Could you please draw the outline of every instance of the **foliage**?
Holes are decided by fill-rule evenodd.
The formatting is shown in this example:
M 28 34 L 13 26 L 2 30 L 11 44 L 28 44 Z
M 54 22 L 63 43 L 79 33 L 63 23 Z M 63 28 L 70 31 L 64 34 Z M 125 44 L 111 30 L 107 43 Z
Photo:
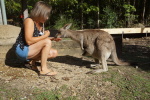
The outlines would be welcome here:
M 91 5 L 85 2 L 83 3 L 81 3 L 79 7 L 81 8 L 79 9 L 82 9 L 85 14 L 89 14 L 91 12 L 95 12 L 99 11 L 99 8 L 96 6 Z
M 89 18 L 87 22 L 87 24 L 88 24 L 90 29 L 95 27 L 94 26 L 94 24 L 93 26 L 94 20 L 91 18 Z
M 59 19 L 55 21 L 55 25 L 52 27 L 55 29 L 59 29 L 65 25 L 65 24 L 72 23 L 72 25 L 71 29 L 75 29 L 74 30 L 78 29 L 77 22 L 74 20 L 70 18 L 68 18 L 64 15 L 61 15 Z
M 6 2 L 5 0 L 6 8 L 5 6 L 8 19 L 9 18 L 13 18 L 18 17 L 20 16 L 15 16 L 16 13 L 18 13 L 18 14 L 21 13 L 20 8 L 21 10 L 21 6 L 20 3 L 13 0 L 7 0 Z M 21 0 L 17 0 L 19 1 Z M 21 15 L 22 14 L 20 14 L 20 15 Z
M 105 14 L 105 16 L 104 14 L 102 21 L 103 19 L 103 24 L 106 26 L 104 27 L 111 28 L 115 27 L 117 20 L 117 15 L 108 5 L 105 9 L 104 7 L 104 10 L 103 10 Z
M 67 18 L 72 19 L 76 22 L 77 26 L 85 26 L 82 28 L 97 28 L 97 23 L 99 19 L 101 21 L 100 26 L 101 28 L 106 27 L 104 28 L 121 27 L 129 27 L 133 24 L 138 23 L 145 22 L 145 24 L 149 25 L 150 13 L 150 6 L 148 5 L 150 2 L 149 0 L 146 0 L 146 5 L 144 5 L 142 0 L 107 0 L 103 1 L 97 0 L 42 0 L 45 1 L 47 4 L 52 5 L 53 10 L 52 8 L 51 18 L 49 21 L 49 23 L 45 24 L 49 27 L 52 26 L 56 26 L 55 23 L 56 22 L 59 20 L 60 16 L 61 15 L 65 15 Z M 8 19 L 14 19 L 14 23 L 13 24 L 16 25 L 15 23 L 19 23 L 23 20 L 20 19 L 20 16 L 22 11 L 21 4 L 21 0 L 5 0 L 6 8 L 7 15 Z M 30 12 L 36 2 L 40 0 L 27 0 L 29 12 Z M 143 14 L 145 15 L 145 19 L 143 19 Z M 144 10 L 145 7 L 145 13 L 143 12 Z
M 136 19 L 138 16 L 133 14 L 136 10 L 137 9 L 133 6 L 129 4 L 124 4 L 123 6 L 125 10 L 125 15 L 124 13 L 125 19 L 128 23 L 128 27 L 129 26 L 132 24 L 133 24 L 134 21 L 136 21 Z
M 15 14 L 16 13 L 20 13 L 21 11 L 20 12 L 21 6 L 19 2 L 22 1 L 20 0 L 7 0 L 5 1 L 7 14 L 14 13 Z M 15 1 L 19 1 L 17 2 Z
M 6 5 L 5 9 L 6 7 L 7 19 L 9 19 L 13 20 L 13 22 L 9 22 L 12 24 L 17 26 L 21 25 L 22 19 L 20 18 L 21 14 L 21 8 L 22 10 L 21 5 L 21 3 L 20 5 L 21 0 L 5 0 L 5 7 Z

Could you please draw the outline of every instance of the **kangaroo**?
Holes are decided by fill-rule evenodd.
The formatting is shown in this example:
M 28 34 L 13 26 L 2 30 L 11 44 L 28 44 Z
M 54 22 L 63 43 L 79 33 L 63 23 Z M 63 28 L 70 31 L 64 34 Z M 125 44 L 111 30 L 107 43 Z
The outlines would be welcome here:
M 118 59 L 116 52 L 116 48 L 114 40 L 112 36 L 108 33 L 102 30 L 94 29 L 79 30 L 72 30 L 68 29 L 70 28 L 72 24 L 66 24 L 64 27 L 60 28 L 56 36 L 57 37 L 66 37 L 71 38 L 71 39 L 76 41 L 80 44 L 81 48 L 84 52 L 82 55 L 86 56 L 88 55 L 92 56 L 95 60 L 96 63 L 102 63 L 102 69 L 97 69 L 90 72 L 93 73 L 99 73 L 108 71 L 107 60 L 111 55 L 113 61 L 118 65 L 131 65 L 127 62 L 124 62 Z

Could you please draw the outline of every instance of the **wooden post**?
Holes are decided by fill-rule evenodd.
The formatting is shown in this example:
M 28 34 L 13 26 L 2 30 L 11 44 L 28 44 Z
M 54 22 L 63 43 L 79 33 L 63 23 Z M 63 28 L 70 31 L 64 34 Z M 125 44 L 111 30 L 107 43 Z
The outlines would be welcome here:
M 1 6 L 0 8 L 0 25 L 3 25 L 2 15 L 1 10 Z
M 1 10 L 0 8 L 2 15 L 2 17 L 3 25 L 7 25 L 7 20 L 6 13 L 5 4 L 4 0 L 0 0 L 0 4 Z
M 123 41 L 123 37 L 124 31 L 122 31 L 122 39 Z
M 147 38 L 148 31 L 146 32 L 146 36 Z

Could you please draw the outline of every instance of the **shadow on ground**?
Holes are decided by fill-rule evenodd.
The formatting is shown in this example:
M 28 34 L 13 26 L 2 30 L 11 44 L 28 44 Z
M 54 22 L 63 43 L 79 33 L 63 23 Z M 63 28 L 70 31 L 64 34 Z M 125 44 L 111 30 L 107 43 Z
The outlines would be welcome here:
M 91 64 L 95 62 L 90 61 L 82 60 L 82 58 L 80 58 L 73 56 L 65 55 L 67 56 L 59 56 L 55 58 L 49 60 L 49 61 L 63 63 L 71 65 L 84 66 L 90 67 L 89 66 L 87 66 Z M 26 68 L 25 63 L 27 62 L 24 62 L 18 59 L 15 53 L 14 45 L 7 53 L 5 59 L 6 57 L 5 61 L 5 65 L 12 67 L 21 68 Z M 40 66 L 39 62 L 38 65 L 39 66 Z
M 8 51 L 6 54 L 5 59 L 5 65 L 12 67 L 21 68 L 25 68 L 25 62 L 24 62 L 17 58 L 16 54 L 15 53 L 15 49 L 14 44 Z
M 140 68 L 145 71 L 150 71 L 150 47 L 146 46 L 134 45 L 124 45 L 122 51 L 122 59 L 126 61 L 135 62 L 137 64 L 138 68 Z M 82 66 L 80 67 L 85 66 L 88 68 L 90 68 L 90 64 L 92 64 L 95 62 L 92 60 L 88 60 L 81 58 L 83 57 L 78 57 L 67 55 L 65 56 L 59 56 L 53 59 L 51 59 L 48 61 L 63 63 L 71 65 Z M 25 67 L 24 62 L 23 62 L 18 59 L 17 58 L 14 51 L 14 47 L 13 47 L 7 52 L 6 57 L 5 64 L 11 67 L 16 67 L 20 68 Z M 108 66 L 110 65 L 112 64 L 108 64 Z M 134 65 L 133 67 L 135 67 Z
M 140 68 L 145 71 L 150 71 L 150 47 L 143 46 L 137 45 L 124 45 L 123 48 L 123 59 L 127 60 L 128 61 L 135 62 L 136 63 L 138 68 Z
M 54 62 L 56 62 L 63 63 L 71 65 L 82 66 L 80 67 L 85 66 L 88 68 L 91 67 L 88 65 L 93 64 L 94 64 L 94 62 L 90 60 L 83 60 L 83 58 L 82 57 L 78 57 L 67 55 L 65 56 L 59 56 L 53 59 L 48 60 Z M 89 59 L 91 59 L 90 57 Z

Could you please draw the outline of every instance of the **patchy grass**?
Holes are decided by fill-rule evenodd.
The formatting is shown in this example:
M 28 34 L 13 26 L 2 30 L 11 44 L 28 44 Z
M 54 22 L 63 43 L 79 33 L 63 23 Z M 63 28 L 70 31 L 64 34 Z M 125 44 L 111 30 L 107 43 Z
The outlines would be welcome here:
M 47 90 L 35 89 L 33 93 L 33 95 L 34 99 L 32 97 L 32 100 L 73 100 L 77 100 L 77 97 L 73 96 L 66 96 L 67 93 L 67 95 L 71 93 L 69 93 L 70 90 L 66 87 L 68 86 L 64 85 L 58 89 L 49 91 Z
M 119 88 L 119 96 L 118 94 L 117 99 L 122 100 L 148 100 L 150 97 L 150 84 L 149 77 L 150 73 L 143 72 L 140 70 L 138 70 L 134 68 L 123 69 L 120 68 L 119 71 L 112 71 L 108 74 L 111 74 L 103 80 L 105 81 L 109 81 L 115 85 Z
M 124 67 L 126 66 L 109 66 L 109 71 L 105 73 L 91 75 L 91 74 L 88 75 L 90 80 L 82 81 L 81 82 L 82 87 L 80 87 L 80 84 L 77 88 L 79 89 L 72 89 L 76 87 L 71 88 L 66 85 L 61 86 L 61 87 L 54 90 L 47 90 L 36 88 L 35 90 L 35 87 L 32 91 L 28 91 L 18 90 L 12 87 L 11 87 L 5 83 L 0 82 L 0 84 L 4 84 L 0 86 L 0 100 L 48 100 L 86 100 L 90 99 L 97 100 L 110 100 L 111 98 L 117 100 L 148 100 L 150 97 L 150 80 L 149 82 L 150 77 L 150 73 L 143 71 L 144 70 L 134 68 L 130 66 Z
M 8 99 L 12 100 L 11 99 L 15 100 L 19 100 L 22 95 L 21 92 L 20 92 L 16 89 L 11 87 L 11 88 L 7 85 L 3 83 L 3 85 L 1 85 L 0 90 L 0 100 L 10 100 Z
M 69 91 L 67 87 L 65 89 L 63 85 L 61 88 L 60 88 L 56 90 L 50 90 L 52 91 L 40 89 L 37 88 L 32 90 L 34 91 L 20 91 L 20 90 L 9 87 L 6 87 L 6 85 L 2 85 L 4 86 L 0 87 L 0 100 L 77 100 L 77 97 L 75 96 L 65 96 L 69 94 L 61 95 L 64 93 L 69 93 L 65 91 Z
M 150 62 L 149 64 L 150 59 L 149 54 L 150 54 L 150 50 L 149 46 L 145 47 L 146 46 L 129 45 L 125 45 L 123 51 L 123 55 L 125 60 L 138 63 L 134 66 L 113 66 L 109 65 L 108 64 L 109 68 L 108 72 L 97 74 L 85 74 L 84 72 L 94 69 L 85 68 L 87 67 L 82 65 L 85 63 L 91 63 L 91 59 L 90 62 L 85 62 L 81 59 L 71 57 L 65 58 L 61 58 L 63 61 L 51 63 L 55 68 L 60 71 L 60 77 L 56 82 L 51 80 L 50 78 L 41 78 L 43 79 L 38 78 L 34 72 L 30 70 L 17 68 L 13 68 L 6 66 L 5 67 L 3 63 L 0 63 L 0 100 L 149 100 L 150 96 Z M 66 80 L 62 79 L 64 77 L 68 78 Z M 53 86 L 53 88 L 44 88 L 46 87 L 50 87 Z M 8 78 L 8 77 L 12 77 L 13 78 Z M 62 63 L 65 62 L 66 64 Z M 30 88 L 33 87 L 34 85 L 34 88 Z M 21 88 L 26 88 L 24 89 Z

